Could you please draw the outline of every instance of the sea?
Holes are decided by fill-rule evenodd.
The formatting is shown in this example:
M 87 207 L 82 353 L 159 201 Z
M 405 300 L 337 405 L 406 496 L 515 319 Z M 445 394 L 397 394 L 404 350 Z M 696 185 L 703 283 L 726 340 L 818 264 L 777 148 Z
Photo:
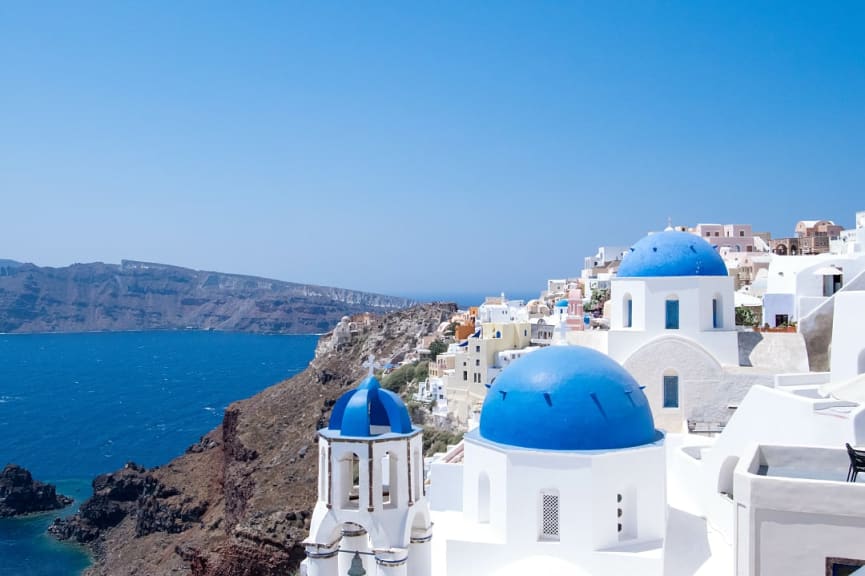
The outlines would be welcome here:
M 16 519 L 0 519 L 0 576 L 66 576 L 80 574 L 91 561 L 80 547 L 55 541 L 45 531 L 55 517 L 72 513 L 91 492 L 90 483 L 96 475 L 118 469 L 129 460 L 148 467 L 167 463 L 221 422 L 224 409 L 235 400 L 246 398 L 305 369 L 313 356 L 318 336 L 279 336 L 189 331 L 62 334 L 0 335 L 0 467 L 13 462 L 30 470 L 36 479 L 56 484 L 59 492 L 74 498 L 77 503 L 65 510 Z

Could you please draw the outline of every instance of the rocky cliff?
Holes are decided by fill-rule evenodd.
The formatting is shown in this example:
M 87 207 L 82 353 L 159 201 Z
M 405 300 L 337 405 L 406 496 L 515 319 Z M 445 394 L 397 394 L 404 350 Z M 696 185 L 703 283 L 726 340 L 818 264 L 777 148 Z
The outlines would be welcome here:
M 17 465 L 9 464 L 0 472 L 0 517 L 7 517 L 47 511 L 63 508 L 72 503 L 72 499 L 56 493 L 56 488 L 52 485 L 43 483 L 33 479 L 29 471 Z
M 452 304 L 429 304 L 395 312 L 375 319 L 343 348 L 318 354 L 306 371 L 255 396 L 228 406 L 221 425 L 188 449 L 186 454 L 162 467 L 146 470 L 133 464 L 94 480 L 94 497 L 82 506 L 79 514 L 68 520 L 57 520 L 50 530 L 60 537 L 85 543 L 94 553 L 96 563 L 87 573 L 92 576 L 187 574 L 198 576 L 273 576 L 291 574 L 305 555 L 300 542 L 306 537 L 317 484 L 317 429 L 325 425 L 335 400 L 364 376 L 363 360 L 371 353 L 384 361 L 403 356 L 416 347 L 419 337 L 432 332 L 456 310 Z
M 385 312 L 405 307 L 413 303 L 407 299 L 336 288 L 291 283 L 255 277 L 200 271 L 159 264 L 125 261 L 118 265 L 98 263 L 78 264 L 62 268 L 49 268 L 3 260 L 0 264 L 0 332 L 62 332 L 116 330 L 155 330 L 188 329 L 280 333 L 315 333 L 330 330 L 342 316 L 371 311 Z

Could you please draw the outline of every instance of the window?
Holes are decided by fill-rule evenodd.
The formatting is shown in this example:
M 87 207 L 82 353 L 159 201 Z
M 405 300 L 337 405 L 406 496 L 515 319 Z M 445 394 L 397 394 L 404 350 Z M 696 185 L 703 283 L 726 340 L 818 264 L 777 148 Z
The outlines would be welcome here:
M 476 353 L 479 353 L 480 351 L 480 346 L 478 345 L 474 348 L 476 348 Z
M 361 490 L 360 481 L 360 465 L 359 456 L 354 453 L 349 453 L 340 460 L 340 506 L 345 509 L 358 509 Z
M 559 540 L 559 495 L 557 491 L 541 492 L 541 508 L 540 512 L 541 516 L 540 537 L 541 540 Z
M 740 230 L 739 232 L 739 236 L 744 238 L 745 234 L 744 230 Z
M 710 237 L 710 232 L 707 231 L 705 234 L 706 237 Z
M 717 329 L 722 327 L 723 323 L 721 313 L 721 308 L 719 298 L 715 297 L 712 301 L 712 308 L 713 328 Z
M 468 372 L 467 371 L 463 371 L 463 380 L 466 381 L 467 381 L 468 378 L 467 377 Z
M 861 567 L 865 566 L 865 560 L 844 558 L 826 557 L 826 569 L 825 574 L 828 576 L 851 576 L 858 571 Z
M 663 380 L 663 408 L 679 408 L 679 379 L 677 375 L 664 375 Z
M 478 359 L 476 359 L 475 364 L 475 366 L 480 366 L 480 360 Z
M 665 329 L 679 329 L 679 301 L 676 299 L 668 299 L 666 302 L 666 316 Z
M 388 451 L 381 460 L 380 469 L 382 474 L 381 485 L 381 489 L 382 505 L 386 508 L 392 508 L 398 506 L 399 501 L 397 497 L 398 481 L 398 460 L 394 453 Z
M 633 325 L 633 302 L 630 294 L 626 294 L 624 300 L 624 309 L 623 328 L 631 328 Z
M 714 234 L 715 237 L 719 237 L 720 233 L 719 235 L 719 232 L 716 231 Z
M 479 523 L 490 523 L 490 502 L 491 496 L 490 479 L 486 472 L 481 472 L 481 473 L 478 479 L 478 496 L 477 500 L 478 508 L 477 510 Z

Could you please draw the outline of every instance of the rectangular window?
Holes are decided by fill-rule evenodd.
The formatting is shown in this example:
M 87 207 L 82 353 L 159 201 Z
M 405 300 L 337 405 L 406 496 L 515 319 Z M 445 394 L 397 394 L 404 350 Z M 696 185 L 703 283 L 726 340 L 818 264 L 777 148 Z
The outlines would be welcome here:
M 679 300 L 666 300 L 666 318 L 665 329 L 679 329 Z
M 720 312 L 718 303 L 718 299 L 712 299 L 713 328 L 717 329 L 721 327 L 721 323 Z
M 740 237 L 744 237 L 745 235 L 745 234 L 744 230 L 740 230 L 739 235 Z
M 480 347 L 478 344 L 476 347 L 476 353 L 479 353 L 480 351 Z
M 463 380 L 466 381 L 467 381 L 467 371 L 463 371 Z
M 672 375 L 668 376 L 666 374 L 663 378 L 664 391 L 663 406 L 665 408 L 679 408 L 679 394 L 678 390 L 679 380 L 677 375 Z
M 540 540 L 559 540 L 559 497 L 558 493 L 552 492 L 545 492 L 541 494 L 541 521 Z
M 630 299 L 628 299 L 626 309 L 626 320 L 625 327 L 628 328 L 632 327 L 633 317 L 633 301 Z
M 475 365 L 478 366 L 480 366 L 480 360 L 478 359 L 476 359 Z

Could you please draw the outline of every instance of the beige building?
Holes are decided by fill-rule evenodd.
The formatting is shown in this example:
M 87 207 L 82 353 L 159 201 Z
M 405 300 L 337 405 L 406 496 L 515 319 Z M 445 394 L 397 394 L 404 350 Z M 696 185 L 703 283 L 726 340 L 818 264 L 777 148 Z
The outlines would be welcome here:
M 525 349 L 531 345 L 531 326 L 529 322 L 491 322 L 482 324 L 480 330 L 459 345 L 460 352 L 453 355 L 453 370 L 449 375 L 446 369 L 441 371 L 445 376 L 449 413 L 460 423 L 467 423 L 480 408 L 486 395 L 487 387 L 506 364 L 516 358 L 520 354 L 507 354 Z

